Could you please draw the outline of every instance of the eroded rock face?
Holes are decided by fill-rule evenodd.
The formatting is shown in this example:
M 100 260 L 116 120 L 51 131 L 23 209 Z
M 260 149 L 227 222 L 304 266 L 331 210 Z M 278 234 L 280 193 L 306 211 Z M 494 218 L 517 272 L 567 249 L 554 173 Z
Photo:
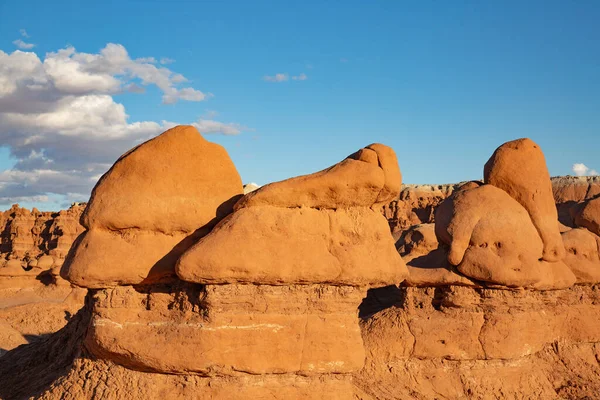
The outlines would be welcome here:
M 153 288 L 141 293 L 130 287 L 103 290 L 95 294 L 92 321 L 86 341 L 87 348 L 100 358 L 112 360 L 130 368 L 176 374 L 195 373 L 206 376 L 233 375 L 237 372 L 256 374 L 272 374 L 291 373 L 305 375 L 329 373 L 348 373 L 360 370 L 364 361 L 360 331 L 356 321 L 356 307 L 364 295 L 362 290 L 353 287 L 308 285 L 288 286 L 242 285 L 220 285 L 203 287 L 191 283 L 162 289 Z M 169 342 L 166 350 L 164 342 L 166 338 Z
M 495 186 L 505 191 L 522 205 L 526 209 L 544 244 L 543 259 L 550 262 L 560 261 L 566 255 L 558 227 L 558 216 L 554 200 L 550 178 L 543 153 L 538 145 L 529 139 L 518 139 L 504 144 L 497 149 L 485 165 L 484 170 L 484 182 Z
M 392 232 L 399 235 L 402 231 L 408 229 L 410 226 L 427 223 L 433 223 L 435 210 L 441 202 L 451 195 L 461 184 L 436 185 L 403 185 L 398 198 L 394 199 L 383 207 L 382 211 L 384 215 L 388 220 Z
M 163 146 L 143 145 L 122 157 L 95 189 L 92 204 L 98 212 L 86 211 L 88 229 L 70 253 L 68 268 L 80 263 L 71 278 L 95 288 L 87 293 L 86 304 L 59 333 L 10 352 L 0 359 L 0 398 L 147 398 L 152 397 L 370 399 L 425 398 L 593 398 L 600 389 L 600 329 L 598 284 L 599 238 L 587 229 L 561 225 L 560 245 L 568 249 L 565 259 L 551 261 L 553 232 L 540 233 L 550 215 L 526 200 L 545 183 L 535 178 L 536 187 L 517 190 L 527 176 L 510 182 L 501 160 L 520 160 L 524 155 L 503 155 L 503 145 L 492 158 L 498 186 L 476 182 L 439 189 L 439 196 L 410 198 L 404 208 L 421 223 L 393 235 L 379 209 L 400 195 L 401 177 L 394 151 L 380 144 L 365 147 L 327 170 L 265 186 L 245 196 L 226 217 L 214 203 L 212 208 L 204 203 L 201 188 L 192 189 L 166 173 L 141 167 L 159 150 L 170 149 L 172 137 Z M 132 171 L 157 185 L 159 196 L 151 199 L 153 214 L 134 213 L 119 220 L 129 195 L 120 179 Z M 17 344 L 27 339 L 0 325 L 0 337 Z M 55 264 L 52 255 L 34 259 L 37 268 L 48 268 Z M 521 164 L 535 173 L 541 165 L 536 154 Z M 4 271 L 22 271 L 21 261 L 12 258 Z M 121 196 L 117 212 L 103 202 L 112 196 Z M 117 167 L 148 146 L 130 168 Z M 109 268 L 99 268 L 99 259 L 119 260 Z M 202 222 L 198 215 L 214 215 L 221 222 Z M 136 192 L 130 196 L 138 211 L 143 201 Z M 530 151 L 528 140 L 509 150 Z M 192 220 L 184 219 L 187 205 L 195 209 Z M 35 219 L 33 240 L 41 227 Z M 146 196 L 153 197 L 151 185 L 147 185 Z M 173 202 L 180 210 L 165 209 Z
M 396 156 L 392 148 L 379 144 L 373 144 L 351 155 L 341 162 L 325 170 L 308 175 L 288 179 L 284 181 L 268 184 L 244 196 L 236 205 L 236 209 L 261 205 L 290 208 L 297 207 L 303 207 L 334 209 L 343 208 L 380 206 L 388 203 L 398 196 L 401 184 L 401 175 Z
M 575 217 L 575 223 L 577 226 L 586 228 L 590 231 L 597 235 L 600 235 L 600 196 L 593 198 L 588 200 L 581 204 L 580 209 L 577 213 Z
M 449 246 L 448 261 L 466 276 L 483 281 L 513 287 L 532 287 L 546 280 L 549 269 L 554 268 L 564 272 L 565 277 L 554 283 L 555 287 L 569 286 L 574 283 L 575 278 L 564 264 L 557 265 L 545 264 L 539 261 L 542 257 L 543 244 L 537 231 L 533 225 L 525 208 L 505 192 L 491 185 L 485 185 L 457 192 L 437 209 L 435 230 L 439 240 Z
M 397 252 L 385 218 L 379 213 L 368 208 L 358 208 L 331 210 L 319 210 L 312 208 L 287 208 L 267 206 L 255 206 L 240 209 L 221 223 L 207 236 L 182 256 L 177 266 L 177 273 L 180 278 L 187 281 L 207 284 L 240 283 L 286 284 L 305 283 L 322 283 L 364 286 L 379 286 L 402 281 L 405 267 Z
M 70 318 L 83 304 L 83 292 L 70 287 L 69 283 L 60 278 L 58 274 L 65 253 L 64 246 L 70 247 L 70 242 L 82 228 L 78 222 L 83 206 L 73 205 L 70 209 L 55 213 L 30 210 L 15 205 L 0 215 L 0 355 L 20 345 L 38 341 L 62 328 Z
M 213 181 L 225 173 L 216 162 L 209 175 L 198 178 L 203 165 L 209 165 L 215 154 L 187 154 L 186 149 L 205 146 L 185 128 L 175 128 L 125 154 L 98 183 L 82 219 L 88 230 L 78 238 L 62 271 L 73 283 L 91 288 L 114 287 L 95 291 L 89 302 L 90 321 L 83 346 L 97 358 L 136 370 L 173 374 L 196 374 L 208 377 L 235 376 L 239 374 L 318 376 L 336 386 L 332 374 L 349 375 L 362 369 L 365 356 L 355 314 L 367 287 L 400 283 L 406 274 L 406 268 L 397 252 L 388 225 L 378 208 L 398 195 L 402 179 L 394 151 L 379 143 L 366 147 L 330 169 L 311 175 L 265 186 L 241 198 L 234 211 L 209 232 L 229 196 L 206 207 L 202 200 L 212 195 Z M 135 212 L 118 219 L 125 211 L 124 204 L 145 204 L 138 192 L 125 190 L 140 184 L 145 180 L 152 213 Z M 158 151 L 162 157 L 192 160 L 199 165 L 165 174 L 163 161 L 154 156 Z M 172 273 L 177 259 L 177 277 L 167 282 L 159 279 Z M 351 386 L 343 386 L 342 399 L 351 396 Z M 162 166 L 159 172 L 145 166 L 151 162 Z M 290 395 L 297 398 L 302 391 L 297 389 Z M 189 208 L 193 209 L 190 219 L 185 215 Z
M 354 376 L 361 399 L 456 398 L 526 398 L 571 399 L 593 397 L 600 389 L 600 329 L 598 288 L 594 286 L 576 286 L 568 289 L 549 291 L 514 291 L 447 286 L 436 288 L 401 288 L 396 291 L 396 299 L 387 300 L 387 308 L 360 322 L 367 353 L 366 368 Z M 378 296 L 376 291 L 369 296 Z
M 577 279 L 577 283 L 583 283 L 592 284 L 600 282 L 600 237 L 583 228 L 575 228 L 562 233 L 563 240 L 567 253 L 564 261 L 574 273 Z
M 378 204 L 388 202 L 398 195 L 401 177 L 395 154 L 386 146 L 375 144 L 363 149 L 329 169 L 309 175 L 267 185 L 243 197 L 235 206 L 236 211 L 181 257 L 176 268 L 178 276 L 183 280 L 197 283 L 216 284 L 239 282 L 269 284 L 321 283 L 363 286 L 378 286 L 402 281 L 406 274 L 406 267 L 397 253 L 386 220 L 377 210 Z M 228 250 L 235 247 L 235 252 Z
M 439 243 L 435 233 L 435 224 L 420 224 L 412 227 L 405 231 L 397 243 L 398 250 L 407 266 L 409 274 L 405 281 L 401 284 L 408 286 L 431 287 L 454 285 L 479 286 L 479 283 L 465 276 L 458 271 L 455 266 L 449 263 L 447 259 L 448 255 L 448 251 L 447 247 Z
M 179 255 L 197 239 L 208 232 L 213 225 L 231 211 L 234 202 L 243 191 L 240 177 L 224 148 L 216 144 L 208 142 L 192 126 L 178 126 L 139 146 L 122 156 L 97 184 L 82 217 L 82 223 L 88 229 L 79 239 L 72 251 L 72 255 L 63 266 L 62 275 L 71 282 L 83 287 L 98 288 L 123 285 L 155 282 L 170 278 L 174 275 L 173 266 Z

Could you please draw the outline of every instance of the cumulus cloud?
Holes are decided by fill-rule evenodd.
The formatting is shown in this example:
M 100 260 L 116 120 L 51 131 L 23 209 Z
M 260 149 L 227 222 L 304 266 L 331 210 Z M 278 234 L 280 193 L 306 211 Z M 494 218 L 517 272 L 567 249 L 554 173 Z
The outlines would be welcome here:
M 201 101 L 210 96 L 193 87 L 179 87 L 187 78 L 166 68 L 153 65 L 152 58 L 131 59 L 123 45 L 109 44 L 97 53 L 91 54 L 78 52 L 72 47 L 45 54 L 43 61 L 33 52 L 16 51 L 10 54 L 0 51 L 0 144 L 9 148 L 11 157 L 17 161 L 11 169 L 0 172 L 0 203 L 5 204 L 22 201 L 43 202 L 58 195 L 65 201 L 83 201 L 88 197 L 91 189 L 97 180 L 123 152 L 177 124 L 164 121 L 130 121 L 124 105 L 116 102 L 112 95 L 124 92 L 142 93 L 145 87 L 153 85 L 163 93 L 163 103 L 174 103 L 178 101 Z M 210 118 L 198 120 L 192 124 L 204 133 L 238 134 L 244 129 L 241 125 L 216 121 Z
M 26 30 L 24 29 L 20 29 L 19 31 L 22 37 L 28 38 L 30 37 Z
M 289 79 L 289 77 L 287 73 L 278 73 L 272 76 L 267 75 L 263 77 L 264 80 L 268 82 L 281 82 L 288 81 Z
M 303 81 L 308 79 L 307 75 L 304 73 L 302 73 L 297 76 L 293 76 L 292 79 L 295 80 Z
M 34 45 L 36 44 L 28 43 L 26 42 L 21 39 L 18 39 L 13 41 L 13 44 L 17 46 L 18 48 L 23 49 L 31 49 L 36 46 Z
M 574 172 L 576 176 L 596 176 L 600 174 L 595 170 L 590 168 L 584 164 L 582 163 L 574 163 L 572 167 L 572 171 Z
M 175 62 L 175 60 L 167 57 L 164 57 L 160 59 L 160 63 L 164 65 L 169 64 L 171 64 Z
M 153 57 L 141 57 L 135 59 L 135 62 L 140 63 L 151 63 L 153 64 L 157 62 L 155 58 Z
M 243 130 L 247 130 L 247 128 L 235 123 L 223 123 L 218 121 L 207 119 L 200 119 L 191 125 L 195 126 L 201 133 L 205 134 L 218 133 L 225 135 L 236 135 L 240 134 Z

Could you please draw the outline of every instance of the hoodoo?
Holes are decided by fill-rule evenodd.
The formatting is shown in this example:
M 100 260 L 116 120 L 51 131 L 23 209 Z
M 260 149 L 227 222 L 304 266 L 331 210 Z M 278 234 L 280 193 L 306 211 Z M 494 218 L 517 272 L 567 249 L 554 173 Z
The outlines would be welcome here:
M 84 305 L 61 330 L 29 343 L 13 307 L 0 310 L 0 342 L 16 348 L 0 356 L 0 398 L 89 399 L 205 398 L 210 399 L 290 399 L 569 398 L 594 398 L 600 391 L 600 238 L 598 234 L 598 180 L 550 179 L 540 147 L 527 138 L 500 145 L 484 168 L 484 181 L 434 186 L 404 186 L 395 151 L 382 144 L 371 144 L 323 171 L 266 185 L 244 194 L 240 177 L 224 148 L 205 140 L 194 128 L 180 125 L 124 154 L 98 183 L 77 227 L 68 213 L 46 225 L 53 233 L 52 250 L 40 252 L 42 231 L 39 214 L 14 209 L 5 229 L 12 242 L 1 241 L 5 261 L 0 269 L 0 284 L 35 270 L 31 278 L 45 271 L 54 278 L 68 244 L 85 227 L 70 249 L 61 271 L 76 293 L 87 292 Z

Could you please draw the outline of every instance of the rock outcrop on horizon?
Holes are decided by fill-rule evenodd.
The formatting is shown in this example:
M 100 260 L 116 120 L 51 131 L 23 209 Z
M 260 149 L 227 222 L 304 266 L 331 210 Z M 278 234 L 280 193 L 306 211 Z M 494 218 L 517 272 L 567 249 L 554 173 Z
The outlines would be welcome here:
M 58 212 L 41 212 L 35 209 L 30 211 L 15 204 L 12 208 L 0 214 L 0 356 L 5 352 L 19 345 L 34 342 L 62 328 L 83 305 L 84 289 L 72 288 L 68 282 L 60 278 L 59 273 L 65 257 L 75 238 L 84 230 L 78 222 L 85 205 L 74 205 L 69 209 Z
M 371 144 L 323 171 L 266 185 L 243 195 L 241 180 L 225 149 L 208 142 L 192 127 L 176 127 L 123 155 L 97 185 L 83 215 L 84 232 L 74 241 L 61 272 L 76 288 L 57 278 L 83 306 L 60 331 L 29 341 L 13 324 L 0 322 L 0 340 L 17 347 L 0 357 L 0 398 L 91 399 L 199 398 L 224 399 L 331 399 L 528 398 L 571 399 L 594 398 L 600 391 L 600 239 L 597 231 L 600 179 L 549 178 L 541 148 L 526 138 L 501 145 L 484 168 L 484 181 L 434 186 L 403 186 L 395 151 L 381 144 Z M 1 241 L 6 260 L 19 260 L 56 271 L 54 258 L 36 238 L 41 226 L 37 212 L 14 211 L 16 243 Z M 77 229 L 64 213 L 62 240 L 52 245 L 58 260 Z

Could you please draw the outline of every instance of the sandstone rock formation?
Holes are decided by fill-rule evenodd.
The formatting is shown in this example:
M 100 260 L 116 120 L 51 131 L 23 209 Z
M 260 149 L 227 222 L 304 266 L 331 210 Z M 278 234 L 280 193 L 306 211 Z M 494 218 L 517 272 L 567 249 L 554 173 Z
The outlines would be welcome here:
M 267 185 L 222 208 L 210 193 L 219 177 L 202 169 L 177 175 L 143 166 L 160 151 L 179 147 L 177 135 L 170 131 L 158 137 L 168 144 L 156 146 L 150 141 L 122 157 L 98 185 L 84 217 L 87 230 L 75 243 L 65 264 L 65 276 L 92 289 L 77 289 L 57 284 L 71 300 L 87 293 L 83 309 L 64 318 L 70 322 L 54 334 L 30 333 L 41 317 L 23 318 L 17 306 L 0 310 L 0 340 L 17 347 L 0 357 L 0 398 L 89 399 L 203 398 L 220 399 L 346 399 L 515 398 L 572 399 L 595 398 L 600 390 L 600 238 L 587 227 L 578 227 L 576 214 L 593 201 L 594 180 L 585 180 L 588 189 L 567 189 L 569 179 L 553 180 L 555 208 L 568 207 L 571 220 L 562 221 L 559 247 L 567 249 L 564 259 L 547 261 L 558 254 L 554 241 L 562 213 L 552 219 L 547 207 L 549 179 L 532 178 L 535 185 L 519 189 L 528 176 L 508 177 L 502 160 L 514 159 L 535 173 L 540 170 L 540 155 L 504 154 L 505 144 L 493 155 L 487 182 L 403 188 L 395 153 L 384 145 L 370 145 L 324 171 Z M 22 265 L 52 270 L 60 256 L 59 244 L 24 262 L 30 239 L 36 249 L 38 231 L 62 232 L 35 219 L 21 218 L 16 225 L 31 227 L 31 238 L 21 230 L 16 256 L 6 257 L 4 271 L 14 275 L 24 270 Z M 143 187 L 153 213 L 143 213 L 144 199 L 123 184 L 137 177 L 154 184 Z M 199 147 L 211 147 L 194 130 L 175 128 Z M 539 189 L 545 199 L 540 209 L 528 199 Z M 174 250 L 168 239 L 181 233 L 187 240 Z M 201 165 L 215 155 L 203 154 L 193 161 Z M 33 292 L 41 298 L 47 294 L 43 285 Z M 528 141 L 522 141 L 526 153 L 532 151 Z M 135 204 L 135 212 L 128 213 L 127 203 Z M 238 172 L 224 172 L 226 181 Z M 239 178 L 234 193 L 242 193 Z M 142 158 L 128 159 L 141 150 Z M 63 224 L 71 233 L 77 228 Z
M 392 149 L 376 144 L 363 149 L 330 168 L 317 173 L 267 185 L 243 197 L 235 206 L 236 211 L 181 257 L 177 265 L 177 275 L 184 280 L 203 284 L 242 283 L 279 284 L 318 283 L 371 286 L 399 283 L 406 276 L 406 268 L 396 251 L 385 218 L 377 211 L 371 209 L 396 197 L 402 181 L 396 157 Z M 235 253 L 229 250 L 236 247 Z
M 439 242 L 436 236 L 434 224 L 419 224 L 411 227 L 403 233 L 397 243 L 398 251 L 406 264 L 409 272 L 408 276 L 402 284 L 407 286 L 432 287 L 453 285 L 480 286 L 476 281 L 465 276 L 457 270 L 455 266 L 449 263 L 447 259 L 447 250 Z
M 544 156 L 539 146 L 529 139 L 518 139 L 504 144 L 497 149 L 485 165 L 484 170 L 484 182 L 495 186 L 505 191 L 515 199 L 526 209 L 544 244 L 543 259 L 552 262 L 559 261 L 564 258 L 565 252 L 558 226 L 558 216 L 553 197 L 552 187 Z
M 434 222 L 434 213 L 439 204 L 453 193 L 462 183 L 457 184 L 445 185 L 403 185 L 400 192 L 399 196 L 384 206 L 382 211 L 388 222 L 393 233 L 398 234 L 403 231 L 414 225 Z
M 600 235 L 600 196 L 589 199 L 582 204 L 581 204 L 580 208 L 575 217 L 575 221 L 574 221 L 577 226 L 586 228 L 597 235 Z
M 369 297 L 381 297 L 380 311 L 361 320 L 361 327 L 367 355 L 366 367 L 353 377 L 358 399 L 387 399 L 594 399 L 600 391 L 600 302 L 600 292 L 597 286 L 575 286 L 569 289 L 546 291 L 528 290 L 522 291 L 472 288 L 457 286 L 429 288 L 396 288 L 392 297 L 386 288 L 372 291 Z
M 21 344 L 38 341 L 45 335 L 52 334 L 64 326 L 83 304 L 84 291 L 71 288 L 69 284 L 57 276 L 64 257 L 74 237 L 83 230 L 78 221 L 84 207 L 77 205 L 57 213 L 28 210 L 15 205 L 0 215 L 0 356 L 5 352 Z
M 583 283 L 592 284 L 600 282 L 600 237 L 582 228 L 575 228 L 562 233 L 562 237 L 567 253 L 564 262 L 568 265 L 575 275 L 578 283 Z
M 78 240 L 61 272 L 65 278 L 80 286 L 94 288 L 158 281 L 173 277 L 173 263 L 193 241 L 207 232 L 220 219 L 230 212 L 234 202 L 243 191 L 240 177 L 224 149 L 219 145 L 208 142 L 191 126 L 179 126 L 169 130 L 123 155 L 96 185 L 82 218 L 83 225 L 88 229 Z
M 544 263 L 539 261 L 542 257 L 543 243 L 525 208 L 505 192 L 491 185 L 484 185 L 475 188 L 459 191 L 455 193 L 437 209 L 435 229 L 438 239 L 449 246 L 448 261 L 466 276 L 479 280 L 514 287 L 529 287 L 542 284 L 544 288 L 553 287 L 566 287 L 574 284 L 575 278 L 569 269 L 562 263 Z M 548 286 L 542 283 L 551 271 L 557 272 L 556 281 Z
M 208 144 L 191 136 L 190 129 L 176 128 L 124 155 L 99 182 L 82 217 L 87 230 L 75 243 L 64 266 L 64 276 L 76 284 L 92 288 L 107 287 L 90 293 L 84 310 L 89 328 L 78 344 L 95 358 L 134 370 L 173 374 L 194 374 L 212 379 L 228 375 L 233 381 L 244 374 L 264 375 L 257 397 L 272 392 L 284 382 L 314 382 L 328 389 L 329 397 L 347 398 L 352 395 L 351 376 L 362 368 L 365 358 L 356 312 L 367 287 L 401 283 L 407 270 L 396 249 L 386 220 L 378 209 L 398 195 L 402 180 L 394 151 L 383 145 L 373 144 L 323 172 L 265 186 L 241 199 L 233 212 L 204 237 L 188 235 L 200 230 L 204 235 L 232 204 L 226 202 L 242 190 L 238 180 L 219 163 L 206 175 L 199 166 L 210 164 L 216 155 L 202 150 Z M 169 172 L 148 168 L 149 159 L 156 163 L 158 152 L 164 159 L 157 164 L 163 166 L 175 156 L 198 163 L 193 168 Z M 178 255 L 185 250 L 175 269 L 180 280 L 160 281 L 151 276 L 158 267 L 147 260 L 160 260 L 163 271 L 172 271 Z M 181 232 L 199 242 L 185 252 L 190 242 L 174 251 L 165 238 Z M 152 182 L 144 196 L 153 199 L 148 213 L 143 212 L 141 194 L 128 189 Z M 198 154 L 186 156 L 178 141 L 185 138 L 187 149 L 199 146 Z M 305 389 L 293 386 L 287 389 L 291 398 L 304 397 Z M 125 204 L 137 205 L 135 212 L 126 213 Z M 236 396 L 233 384 L 224 399 Z

